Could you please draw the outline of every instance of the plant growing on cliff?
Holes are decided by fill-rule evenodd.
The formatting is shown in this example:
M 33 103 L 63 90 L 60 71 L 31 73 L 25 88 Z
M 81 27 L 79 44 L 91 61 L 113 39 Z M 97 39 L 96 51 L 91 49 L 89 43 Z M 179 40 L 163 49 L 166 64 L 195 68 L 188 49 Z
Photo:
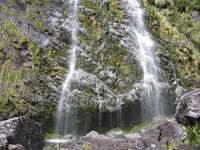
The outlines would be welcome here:
M 195 10 L 199 11 L 200 9 L 200 5 L 199 0 L 178 0 L 174 1 L 177 3 L 178 8 L 182 11 L 186 11 Z
M 197 122 L 194 126 L 190 127 L 187 128 L 187 135 L 188 133 L 187 139 L 190 145 L 200 145 L 200 124 L 198 123 Z
M 124 14 L 123 11 L 120 10 L 119 4 L 118 0 L 112 0 L 109 6 L 110 7 L 110 11 L 115 14 L 116 14 L 116 19 L 120 22 L 123 18 Z

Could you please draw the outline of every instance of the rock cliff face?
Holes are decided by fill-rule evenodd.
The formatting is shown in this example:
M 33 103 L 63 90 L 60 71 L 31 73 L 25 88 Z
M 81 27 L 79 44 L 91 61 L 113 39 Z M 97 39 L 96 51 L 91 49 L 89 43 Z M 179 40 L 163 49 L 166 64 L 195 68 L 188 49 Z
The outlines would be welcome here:
M 192 88 L 199 87 L 200 75 L 199 69 L 199 62 L 198 57 L 200 56 L 199 47 L 199 37 L 200 27 L 199 23 L 200 16 L 198 12 L 200 8 L 199 3 L 195 0 L 190 1 L 174 0 L 175 1 L 169 0 L 142 0 L 144 6 L 148 12 L 148 26 L 152 34 L 153 34 L 160 45 L 158 48 L 158 55 L 160 56 L 162 65 L 167 75 L 169 81 L 174 84 L 179 84 L 185 88 Z
M 0 99 L 1 109 L 0 118 L 4 119 L 16 116 L 27 114 L 32 117 L 44 114 L 43 117 L 48 117 L 54 109 L 55 103 L 59 95 L 59 89 L 61 84 L 62 78 L 61 78 L 66 69 L 67 55 L 67 45 L 70 41 L 65 30 L 63 29 L 64 17 L 67 15 L 64 15 L 66 7 L 62 1 L 24 1 L 20 0 L 14 1 L 8 1 L 4 0 L 0 2 L 1 12 L 0 20 L 1 28 L 0 26 L 1 36 L 0 35 L 1 42 L 1 49 L 0 53 L 1 61 L 0 85 L 1 89 Z
M 68 1 L 60 0 L 44 0 L 40 1 L 36 0 L 32 1 L 28 0 L 1 0 L 0 5 L 0 64 L 0 119 L 4 119 L 12 117 L 26 114 L 31 117 L 48 119 L 51 118 L 60 96 L 61 86 L 68 69 L 69 49 L 71 41 L 69 26 L 68 13 L 71 9 L 68 4 Z M 89 116 L 98 110 L 100 98 L 102 105 L 102 112 L 115 111 L 121 107 L 136 106 L 132 109 L 140 111 L 138 108 L 143 92 L 141 88 L 141 81 L 142 73 L 141 68 L 135 56 L 121 40 L 127 36 L 125 29 L 127 22 L 125 9 L 120 0 L 80 0 L 79 5 L 79 15 L 80 27 L 78 32 L 79 36 L 79 48 L 77 52 L 77 70 L 72 82 L 71 97 L 72 106 L 90 112 Z M 200 55 L 199 48 L 199 17 L 198 12 L 191 10 L 186 13 L 185 10 L 177 10 L 178 5 L 172 2 L 168 3 L 167 1 L 142 0 L 143 5 L 147 10 L 147 25 L 157 41 L 157 55 L 160 59 L 164 73 L 169 85 L 163 93 L 164 97 L 168 97 L 166 112 L 171 108 L 176 96 L 174 91 L 176 90 L 177 96 L 184 92 L 184 88 L 193 88 L 199 86 L 199 59 Z

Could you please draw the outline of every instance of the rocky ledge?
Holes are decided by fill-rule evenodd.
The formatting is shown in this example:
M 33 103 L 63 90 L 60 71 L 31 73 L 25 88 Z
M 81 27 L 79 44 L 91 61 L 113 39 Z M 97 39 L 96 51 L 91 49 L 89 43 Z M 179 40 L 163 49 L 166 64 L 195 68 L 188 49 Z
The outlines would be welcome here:
M 148 127 L 148 129 L 143 130 L 139 133 L 128 133 L 120 132 L 118 131 L 117 133 L 111 132 L 106 135 L 101 135 L 94 131 L 92 131 L 85 136 L 81 137 L 77 137 L 67 142 L 60 145 L 61 149 L 64 150 L 86 150 L 84 149 L 93 150 L 109 150 L 113 149 L 118 150 L 167 150 L 169 147 L 170 143 L 175 142 L 180 144 L 184 141 L 187 135 L 184 128 L 183 128 L 174 120 L 169 121 L 165 120 L 161 120 L 155 122 Z M 200 147 L 195 146 L 185 145 L 185 147 L 187 147 L 193 150 L 195 150 L 199 148 Z M 176 148 L 178 150 L 183 146 L 179 145 L 178 145 Z
M 0 121 L 0 150 L 42 150 L 44 145 L 44 131 L 42 125 L 39 123 L 26 117 L 17 117 L 4 121 Z

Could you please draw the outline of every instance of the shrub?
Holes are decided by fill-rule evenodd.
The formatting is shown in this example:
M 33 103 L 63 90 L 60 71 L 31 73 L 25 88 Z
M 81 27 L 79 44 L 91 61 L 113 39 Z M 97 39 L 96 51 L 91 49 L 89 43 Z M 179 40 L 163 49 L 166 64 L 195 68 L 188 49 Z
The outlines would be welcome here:
M 200 124 L 198 123 L 197 122 L 194 126 L 190 127 L 187 128 L 187 135 L 188 133 L 187 139 L 190 145 L 200 145 Z
M 176 3 L 178 7 L 181 11 L 186 11 L 195 10 L 199 11 L 200 9 L 200 5 L 199 0 L 176 0 Z

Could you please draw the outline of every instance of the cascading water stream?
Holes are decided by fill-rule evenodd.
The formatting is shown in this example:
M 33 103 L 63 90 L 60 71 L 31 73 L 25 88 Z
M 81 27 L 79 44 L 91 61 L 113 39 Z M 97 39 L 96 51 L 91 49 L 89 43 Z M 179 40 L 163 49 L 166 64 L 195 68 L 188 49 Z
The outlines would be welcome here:
M 99 86 L 97 80 L 96 82 L 96 88 L 98 96 L 99 106 L 99 119 L 98 117 L 99 121 L 99 129 L 101 133 L 102 119 L 102 114 L 101 109 L 102 111 L 102 102 L 99 91 Z
M 66 24 L 70 24 L 71 34 L 72 43 L 71 46 L 70 53 L 69 70 L 65 80 L 62 86 L 62 90 L 60 100 L 57 108 L 56 125 L 55 132 L 59 134 L 66 134 L 70 131 L 68 131 L 70 122 L 71 122 L 71 118 L 73 118 L 73 113 L 69 104 L 69 96 L 71 89 L 71 81 L 72 77 L 75 72 L 76 60 L 76 53 L 78 41 L 78 36 L 77 34 L 79 26 L 78 19 L 78 0 L 70 0 L 69 3 L 72 9 L 72 11 L 68 14 L 68 18 L 66 20 Z
M 155 47 L 154 41 L 152 39 L 145 26 L 143 16 L 144 16 L 144 12 L 137 0 L 123 0 L 121 1 L 124 5 L 125 17 L 127 25 L 125 25 L 127 36 L 122 39 L 126 44 L 133 54 L 134 53 L 143 71 L 143 87 L 145 94 L 142 108 L 148 110 L 145 112 L 147 119 L 150 115 L 152 117 L 163 114 L 163 102 L 162 102 L 160 80 L 161 75 L 158 62 L 157 62 L 154 49 Z M 78 30 L 79 26 L 78 17 L 78 0 L 70 0 L 69 2 L 71 10 L 68 13 L 68 17 L 66 20 L 66 28 L 71 30 L 71 40 L 72 38 L 70 53 L 70 57 L 69 68 L 68 73 L 64 82 L 62 86 L 62 90 L 60 99 L 57 110 L 56 123 L 55 133 L 60 134 L 74 134 L 75 124 L 75 112 L 70 104 L 71 84 L 73 76 L 76 72 L 76 52 L 78 48 Z M 98 82 L 96 82 L 96 89 L 98 94 L 99 108 L 99 125 L 100 131 L 104 120 L 101 112 L 103 103 L 104 102 L 102 98 L 99 93 L 101 88 L 98 86 Z M 121 126 L 122 115 L 120 95 L 116 99 L 119 110 L 117 113 L 117 125 Z M 111 128 L 113 123 L 112 114 L 111 117 Z
M 142 9 L 138 0 L 123 0 L 123 3 L 125 3 L 126 10 L 128 23 L 128 28 L 126 29 L 129 34 L 130 32 L 130 36 L 126 39 L 128 47 L 131 47 L 131 51 L 135 54 L 143 71 L 143 80 L 144 98 L 142 109 L 146 109 L 144 112 L 145 115 L 144 118 L 153 117 L 160 115 L 163 115 L 163 109 L 164 109 L 162 100 L 161 95 L 161 88 L 159 79 L 161 76 L 159 65 L 156 59 L 155 53 L 154 48 L 155 50 L 155 43 L 152 39 L 145 26 L 143 16 L 144 18 L 144 10 Z

